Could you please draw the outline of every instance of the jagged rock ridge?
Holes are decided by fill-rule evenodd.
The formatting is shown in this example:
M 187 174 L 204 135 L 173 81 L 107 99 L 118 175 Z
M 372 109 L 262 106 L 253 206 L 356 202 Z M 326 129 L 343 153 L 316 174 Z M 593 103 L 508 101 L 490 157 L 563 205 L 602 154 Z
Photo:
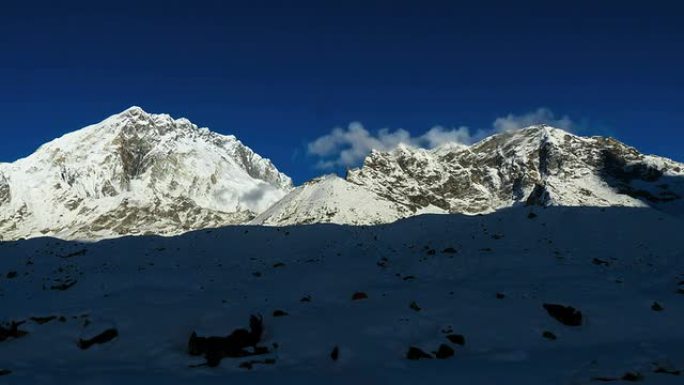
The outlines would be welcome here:
M 383 201 L 383 205 L 394 208 L 382 220 L 374 212 L 371 219 L 339 212 L 332 219 L 324 215 L 299 220 L 273 209 L 257 218 L 256 223 L 279 225 L 316 222 L 355 223 L 369 224 L 393 221 L 400 218 L 427 212 L 476 214 L 487 213 L 517 205 L 599 206 L 653 207 L 677 214 L 684 214 L 684 165 L 665 158 L 641 154 L 635 149 L 610 138 L 598 137 L 582 137 L 549 126 L 539 125 L 516 131 L 494 135 L 470 146 L 449 145 L 431 150 L 411 148 L 403 145 L 390 152 L 374 151 L 366 158 L 362 167 L 348 171 L 345 189 L 355 188 L 368 196 L 368 200 Z M 354 201 L 346 198 L 350 194 L 328 194 L 328 201 L 318 200 L 320 206 L 355 207 Z M 293 201 L 296 190 L 282 201 Z M 354 217 L 354 222 L 343 221 L 344 217 Z M 292 206 L 280 210 L 294 210 Z M 314 185 L 324 181 L 312 181 Z

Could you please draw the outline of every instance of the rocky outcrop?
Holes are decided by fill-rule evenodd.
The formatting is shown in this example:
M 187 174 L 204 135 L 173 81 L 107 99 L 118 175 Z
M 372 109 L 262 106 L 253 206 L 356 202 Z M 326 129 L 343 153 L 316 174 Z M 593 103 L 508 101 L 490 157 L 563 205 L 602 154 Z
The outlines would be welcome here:
M 669 202 L 680 198 L 684 189 L 682 165 L 668 159 L 645 155 L 613 139 L 600 137 L 586 138 L 546 126 L 533 126 L 522 130 L 495 135 L 469 147 L 450 147 L 446 149 L 425 150 L 402 147 L 390 152 L 372 152 L 360 168 L 349 171 L 347 177 L 350 182 L 361 185 L 387 200 L 402 205 L 415 213 L 427 207 L 436 206 L 449 212 L 471 214 L 484 213 L 519 204 L 589 206 L 641 206 L 656 202 Z M 669 178 L 674 180 L 665 186 L 662 181 Z
M 518 205 L 533 206 L 619 206 L 640 207 L 649 206 L 675 213 L 668 204 L 680 200 L 684 193 L 684 165 L 668 159 L 645 155 L 613 139 L 598 137 L 586 138 L 547 126 L 533 126 L 521 130 L 494 135 L 469 147 L 449 145 L 431 150 L 413 148 L 403 145 L 390 152 L 372 151 L 360 168 L 349 170 L 345 179 L 329 176 L 315 179 L 296 189 L 254 220 L 255 224 L 280 225 L 319 223 L 335 223 L 361 225 L 385 223 L 423 213 L 449 213 L 480 214 Z

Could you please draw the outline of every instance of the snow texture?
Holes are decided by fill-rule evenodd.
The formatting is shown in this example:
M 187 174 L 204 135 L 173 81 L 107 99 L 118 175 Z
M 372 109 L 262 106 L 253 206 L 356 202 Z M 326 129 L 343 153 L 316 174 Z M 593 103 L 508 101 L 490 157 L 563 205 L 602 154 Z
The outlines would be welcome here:
M 680 384 L 682 377 L 671 373 L 684 370 L 684 261 L 681 219 L 650 208 L 517 207 L 482 216 L 448 215 L 423 215 L 380 226 L 313 225 L 284 228 L 261 226 L 238 226 L 192 232 L 176 237 L 143 236 L 84 243 L 46 238 L 0 243 L 0 326 L 15 320 L 27 335 L 0 341 L 0 368 L 12 372 L 0 378 L 2 384 L 145 384 L 388 383 L 541 384 L 592 384 L 596 378 L 621 378 L 629 373 L 642 377 L 647 384 Z M 263 356 L 223 359 L 218 368 L 198 367 L 205 359 L 188 354 L 188 341 L 193 330 L 201 336 L 226 336 L 237 328 L 246 327 L 250 314 L 262 314 L 264 325 L 263 345 L 271 351 Z M 571 306 L 582 313 L 581 326 L 566 326 L 550 315 L 543 304 Z M 452 358 L 409 361 L 405 354 L 414 346 L 432 357 L 443 343 L 455 353 Z M 114 339 L 82 350 L 77 343 L 115 328 L 118 334 Z M 255 359 L 261 360 L 249 370 L 239 365 Z M 335 346 L 338 360 L 330 359 Z

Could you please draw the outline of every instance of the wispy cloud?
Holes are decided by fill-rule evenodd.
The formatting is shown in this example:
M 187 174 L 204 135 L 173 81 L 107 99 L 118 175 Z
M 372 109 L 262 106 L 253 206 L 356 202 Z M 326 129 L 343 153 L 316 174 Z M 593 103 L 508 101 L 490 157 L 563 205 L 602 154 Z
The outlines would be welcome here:
M 540 108 L 534 111 L 520 115 L 509 114 L 498 118 L 493 122 L 491 127 L 474 131 L 465 126 L 454 128 L 447 128 L 440 126 L 436 126 L 416 137 L 404 129 L 391 130 L 386 128 L 373 133 L 364 128 L 360 122 L 353 122 L 346 128 L 335 128 L 328 134 L 322 136 L 309 143 L 307 147 L 308 154 L 318 158 L 317 167 L 323 169 L 332 169 L 338 167 L 349 167 L 359 165 L 372 150 L 387 151 L 394 149 L 400 144 L 421 148 L 434 148 L 448 143 L 469 144 L 495 133 L 511 131 L 537 124 L 546 124 L 572 131 L 575 125 L 568 116 L 557 117 L 549 108 Z
M 365 129 L 361 123 L 353 122 L 346 128 L 335 128 L 330 133 L 320 137 L 308 144 L 308 153 L 319 158 L 317 167 L 325 169 L 358 165 L 373 150 L 388 151 L 394 149 L 400 144 L 404 144 L 415 147 L 428 148 L 433 148 L 449 142 L 463 143 L 469 141 L 470 135 L 468 128 L 464 127 L 453 129 L 447 129 L 438 126 L 431 129 L 419 136 L 413 136 L 407 130 L 399 129 L 392 131 L 388 129 L 381 129 L 374 134 Z
M 503 132 L 512 131 L 538 124 L 547 124 L 551 126 L 569 131 L 573 131 L 575 128 L 575 123 L 566 115 L 558 118 L 549 108 L 538 108 L 537 110 L 520 115 L 508 114 L 507 116 L 497 118 L 493 123 L 494 132 Z

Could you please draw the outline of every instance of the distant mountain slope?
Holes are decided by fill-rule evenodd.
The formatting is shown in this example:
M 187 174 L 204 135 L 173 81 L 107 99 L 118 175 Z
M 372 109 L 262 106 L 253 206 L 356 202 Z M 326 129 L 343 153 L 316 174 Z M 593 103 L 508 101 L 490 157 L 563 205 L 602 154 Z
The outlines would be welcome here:
M 285 197 L 263 213 L 256 217 L 251 223 L 271 225 L 321 223 L 329 223 L 363 225 L 370 225 L 391 222 L 411 214 L 404 207 L 384 199 L 380 197 L 361 186 L 353 184 L 335 175 L 328 175 L 308 182 L 294 190 Z
M 0 340 L 0 370 L 11 371 L 0 379 L 3 384 L 314 384 L 489 384 L 562 385 L 603 383 L 594 379 L 643 378 L 643 384 L 681 384 L 684 367 L 684 247 L 681 220 L 649 208 L 517 207 L 482 216 L 427 215 L 373 227 L 326 225 L 296 226 L 285 229 L 260 226 L 242 226 L 192 232 L 176 237 L 129 237 L 88 244 L 47 239 L 0 243 L 0 326 L 9 328 L 13 320 L 26 335 Z M 226 336 L 238 328 L 246 328 L 251 314 L 262 315 L 264 331 L 256 356 L 224 358 L 216 368 L 205 367 L 206 357 L 189 355 L 189 341 L 193 330 L 200 336 Z M 578 326 L 568 326 L 550 314 L 544 304 L 570 306 L 583 313 Z M 79 339 L 90 339 L 108 330 L 117 330 L 117 338 L 85 349 L 78 347 Z M 421 349 L 430 358 L 408 360 L 409 348 Z M 337 346 L 337 361 L 330 356 Z
M 336 207 L 334 220 L 324 215 L 295 215 L 277 212 L 284 205 L 277 205 L 268 212 L 269 220 L 261 219 L 260 223 L 280 225 L 317 222 L 351 223 L 368 223 L 391 222 L 398 218 L 430 212 L 477 214 L 493 212 L 502 208 L 518 205 L 561 206 L 596 206 L 654 207 L 676 215 L 684 215 L 684 165 L 665 158 L 641 154 L 635 149 L 610 138 L 577 136 L 562 130 L 546 126 L 532 126 L 525 129 L 494 135 L 470 146 L 449 145 L 431 150 L 419 149 L 403 146 L 389 152 L 374 151 L 366 158 L 362 167 L 348 171 L 346 184 L 337 183 L 345 190 L 356 189 L 370 201 L 381 202 L 384 214 L 364 210 L 364 206 L 349 203 L 349 191 L 328 192 L 324 199 L 317 197 L 315 204 L 321 207 Z M 308 189 L 326 182 L 314 179 Z M 301 194 L 296 189 L 291 195 Z M 286 206 L 289 213 L 293 206 Z M 306 199 L 301 197 L 284 199 Z
M 0 236 L 6 239 L 47 235 L 69 238 L 89 239 L 134 234 L 176 234 L 192 229 L 220 226 L 245 222 L 269 207 L 292 188 L 291 179 L 279 172 L 270 161 L 261 157 L 232 136 L 224 136 L 196 126 L 186 119 L 174 119 L 167 115 L 149 114 L 136 106 L 101 122 L 71 133 L 44 145 L 30 156 L 10 164 L 0 164 Z

